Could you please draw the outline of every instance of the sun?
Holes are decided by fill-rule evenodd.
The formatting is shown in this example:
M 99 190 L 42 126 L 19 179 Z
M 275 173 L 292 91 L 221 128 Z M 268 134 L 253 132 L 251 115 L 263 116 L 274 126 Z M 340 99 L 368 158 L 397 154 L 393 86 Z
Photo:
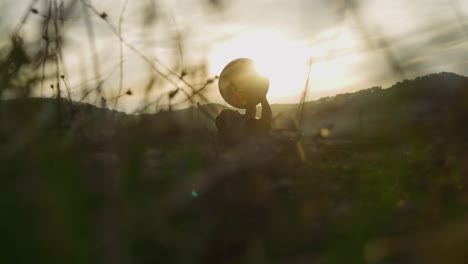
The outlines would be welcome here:
M 209 57 L 210 67 L 212 74 L 219 74 L 226 65 L 231 61 L 238 58 L 249 58 L 254 60 L 257 71 L 261 74 L 270 79 L 270 88 L 268 94 L 268 99 L 281 99 L 293 97 L 300 94 L 304 86 L 305 81 L 307 77 L 309 53 L 307 48 L 300 45 L 290 40 L 278 31 L 272 30 L 248 31 L 224 42 L 215 44 Z

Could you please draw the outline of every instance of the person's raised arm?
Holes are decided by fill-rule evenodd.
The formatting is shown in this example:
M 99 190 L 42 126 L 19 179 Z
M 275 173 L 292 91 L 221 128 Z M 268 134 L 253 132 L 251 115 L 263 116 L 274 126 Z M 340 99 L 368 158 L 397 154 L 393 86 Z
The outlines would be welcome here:
M 267 121 L 267 122 L 271 122 L 272 120 L 272 111 L 265 94 L 261 99 L 262 112 L 261 119 Z

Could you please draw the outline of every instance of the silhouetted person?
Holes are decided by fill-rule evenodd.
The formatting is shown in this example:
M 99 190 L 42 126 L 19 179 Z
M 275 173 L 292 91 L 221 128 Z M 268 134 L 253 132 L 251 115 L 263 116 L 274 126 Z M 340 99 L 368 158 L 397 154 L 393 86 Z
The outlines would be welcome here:
M 257 72 L 254 61 L 246 58 L 241 58 L 232 61 L 224 68 L 220 75 L 218 84 L 221 95 L 226 102 L 237 108 L 246 109 L 245 114 L 241 114 L 236 111 L 228 109 L 223 110 L 216 118 L 216 124 L 218 131 L 218 142 L 221 147 L 226 147 L 231 146 L 237 143 L 245 142 L 247 138 L 253 137 L 264 136 L 268 133 L 271 127 L 272 117 L 272 112 L 266 97 L 269 86 L 269 80 Z M 260 103 L 262 106 L 262 113 L 260 119 L 256 119 L 256 106 Z
M 223 147 L 228 147 L 242 142 L 251 137 L 266 136 L 271 129 L 272 115 L 271 108 L 266 98 L 265 94 L 260 100 L 262 111 L 260 119 L 256 119 L 256 105 L 252 104 L 247 106 L 245 114 L 242 114 L 237 111 L 229 109 L 224 109 L 216 118 L 216 124 L 218 131 L 218 143 Z

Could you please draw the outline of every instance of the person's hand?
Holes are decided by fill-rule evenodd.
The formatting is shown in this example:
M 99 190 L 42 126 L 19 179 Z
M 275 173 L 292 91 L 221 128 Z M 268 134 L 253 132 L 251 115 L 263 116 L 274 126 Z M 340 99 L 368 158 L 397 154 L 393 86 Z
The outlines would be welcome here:
M 261 102 L 262 99 L 266 99 L 266 95 L 269 87 L 269 82 L 268 78 L 266 78 L 257 74 L 249 76 L 248 81 L 248 85 L 246 85 L 245 93 L 247 98 L 248 104 L 254 104 L 256 105 Z

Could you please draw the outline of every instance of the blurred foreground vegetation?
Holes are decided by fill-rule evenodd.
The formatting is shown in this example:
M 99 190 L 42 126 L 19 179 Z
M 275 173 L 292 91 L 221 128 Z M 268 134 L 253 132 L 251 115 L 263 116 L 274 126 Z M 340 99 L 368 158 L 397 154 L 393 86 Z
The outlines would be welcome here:
M 199 108 L 148 115 L 133 116 L 63 99 L 16 99 L 0 101 L 0 235 L 0 263 L 458 263 L 466 263 L 468 240 L 468 152 L 468 82 L 466 77 L 443 73 L 400 82 L 388 89 L 375 88 L 306 103 L 302 133 L 290 128 L 295 106 L 276 105 L 272 108 L 277 115 L 276 128 L 268 139 L 245 139 L 245 144 L 221 153 L 216 144 L 216 131 L 199 117 Z M 216 114 L 220 106 L 199 106 Z

